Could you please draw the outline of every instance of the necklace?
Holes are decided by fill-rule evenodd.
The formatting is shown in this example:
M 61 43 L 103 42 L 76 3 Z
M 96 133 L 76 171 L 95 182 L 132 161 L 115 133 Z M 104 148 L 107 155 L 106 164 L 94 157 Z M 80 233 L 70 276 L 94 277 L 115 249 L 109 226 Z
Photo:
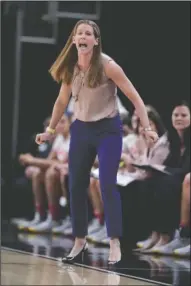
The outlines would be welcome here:
M 80 82 L 78 90 L 76 93 L 75 97 L 74 95 L 74 100 L 77 101 L 78 101 L 79 95 L 80 92 L 85 83 L 85 81 L 87 77 L 88 71 L 89 73 L 90 65 L 88 68 L 84 73 L 82 70 L 81 71 L 78 65 L 79 72 L 78 74 L 80 77 Z

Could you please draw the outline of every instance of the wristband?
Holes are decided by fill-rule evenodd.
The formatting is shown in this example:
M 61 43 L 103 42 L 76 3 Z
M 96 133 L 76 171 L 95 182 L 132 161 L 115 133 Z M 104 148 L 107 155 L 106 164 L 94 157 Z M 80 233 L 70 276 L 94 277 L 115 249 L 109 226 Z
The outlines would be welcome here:
M 46 128 L 46 132 L 47 132 L 53 135 L 53 133 L 54 135 L 56 130 L 52 128 L 48 127 Z
M 124 165 L 125 165 L 123 161 L 121 161 L 119 165 L 120 168 L 124 167 Z

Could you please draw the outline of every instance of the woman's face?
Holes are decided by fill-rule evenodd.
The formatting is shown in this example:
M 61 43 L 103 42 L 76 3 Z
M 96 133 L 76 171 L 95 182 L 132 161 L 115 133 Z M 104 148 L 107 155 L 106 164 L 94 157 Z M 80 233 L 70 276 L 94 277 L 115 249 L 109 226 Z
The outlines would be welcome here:
M 181 131 L 190 126 L 190 111 L 188 107 L 183 105 L 181 106 L 176 106 L 172 113 L 172 124 L 174 128 L 178 131 Z
M 86 54 L 90 53 L 93 49 L 95 45 L 98 45 L 98 41 L 95 37 L 93 28 L 91 25 L 85 24 L 80 24 L 77 28 L 75 35 L 73 38 L 73 43 L 75 44 L 78 51 L 78 54 Z

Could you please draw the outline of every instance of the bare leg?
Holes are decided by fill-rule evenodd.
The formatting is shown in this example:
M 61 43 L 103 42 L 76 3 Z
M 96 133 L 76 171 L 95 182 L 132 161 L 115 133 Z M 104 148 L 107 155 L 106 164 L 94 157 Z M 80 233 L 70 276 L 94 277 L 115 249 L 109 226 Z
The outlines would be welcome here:
M 39 169 L 37 169 L 33 172 L 32 177 L 32 190 L 33 190 L 35 206 L 36 210 L 40 215 L 41 216 L 45 216 L 44 199 L 44 172 Z
M 45 184 L 48 201 L 49 210 L 52 215 L 53 220 L 55 220 L 59 219 L 60 212 L 59 214 L 60 207 L 59 204 L 60 192 L 61 190 L 59 173 L 52 165 L 46 172 L 45 179 Z
M 66 177 L 67 176 L 64 175 L 60 176 L 60 180 L 62 192 L 63 197 L 66 198 L 67 196 L 66 186 L 65 179 L 66 181 Z
M 121 255 L 120 242 L 118 238 L 111 238 L 110 241 L 110 249 L 108 261 L 112 263 L 110 264 L 120 261 L 121 259 Z
M 35 172 L 39 170 L 39 167 L 29 166 L 28 165 L 25 169 L 25 175 L 28 179 L 32 180 L 32 177 Z
M 80 251 L 81 250 L 82 250 L 86 242 L 86 238 L 80 238 L 76 237 L 75 240 L 74 245 L 69 255 L 67 256 L 75 257 Z
M 187 174 L 184 180 L 183 185 L 182 195 L 181 202 L 181 216 L 180 223 L 181 221 L 181 226 L 188 226 L 190 222 L 190 174 L 191 173 Z
M 102 225 L 103 222 L 103 204 L 99 188 L 99 184 L 98 186 L 97 181 L 99 182 L 99 181 L 93 178 L 91 178 L 90 183 L 89 192 L 89 196 L 91 200 L 94 212 L 95 217 L 97 217 Z
M 164 245 L 170 242 L 171 238 L 168 234 L 160 234 L 160 237 L 156 245 L 154 246 L 158 246 L 156 247 Z
M 66 177 L 68 174 L 68 164 L 66 163 L 67 164 L 63 164 L 63 168 L 60 169 L 60 180 L 62 192 L 63 197 L 67 198 L 65 197 L 67 197 L 66 184 Z
M 148 239 L 149 241 L 150 239 L 150 242 L 148 246 L 149 248 L 156 244 L 160 239 L 160 237 L 161 237 L 159 233 L 155 231 L 154 230 Z
M 96 183 L 96 189 L 97 193 L 96 191 L 98 199 L 100 203 L 100 209 L 103 213 L 104 211 L 103 203 L 102 196 L 100 187 L 100 183 L 99 180 L 96 180 L 95 185 Z

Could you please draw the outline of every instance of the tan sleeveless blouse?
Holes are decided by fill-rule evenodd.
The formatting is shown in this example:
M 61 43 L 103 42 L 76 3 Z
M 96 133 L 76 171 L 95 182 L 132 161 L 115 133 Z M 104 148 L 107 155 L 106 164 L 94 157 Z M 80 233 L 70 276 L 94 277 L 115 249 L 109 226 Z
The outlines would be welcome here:
M 89 122 L 93 121 L 97 121 L 104 118 L 108 118 L 115 117 L 118 113 L 117 96 L 116 98 L 117 92 L 117 88 L 114 82 L 111 80 L 103 73 L 103 81 L 101 85 L 95 88 L 89 88 L 86 84 L 87 73 L 82 73 L 77 67 L 74 72 L 74 75 L 72 83 L 72 94 L 74 101 L 74 114 L 75 118 L 80 119 L 78 120 Z M 112 60 L 112 59 L 105 55 L 102 55 L 104 61 L 108 62 Z

